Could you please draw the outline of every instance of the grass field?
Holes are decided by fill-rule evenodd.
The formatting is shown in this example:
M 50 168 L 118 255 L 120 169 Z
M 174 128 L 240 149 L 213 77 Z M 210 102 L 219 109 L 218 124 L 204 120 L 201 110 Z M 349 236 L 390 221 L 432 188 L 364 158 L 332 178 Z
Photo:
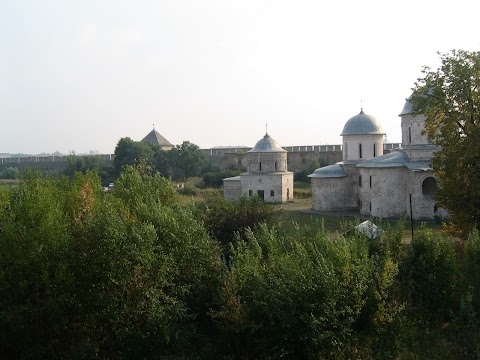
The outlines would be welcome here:
M 19 182 L 19 180 L 4 179 L 0 179 L 0 191 L 2 191 L 2 189 L 6 189 L 10 187 L 14 187 L 18 186 Z
M 295 183 L 294 199 L 284 204 L 274 204 L 273 206 L 279 228 L 288 231 L 288 229 L 294 229 L 294 223 L 300 227 L 317 223 L 323 222 L 324 228 L 334 236 L 346 229 L 367 219 L 371 219 L 367 217 L 361 217 L 359 213 L 354 211 L 350 212 L 328 213 L 322 213 L 312 210 L 312 205 L 311 188 L 309 183 Z M 206 197 L 216 196 L 223 197 L 223 189 L 201 189 L 195 188 L 195 195 L 180 195 L 183 203 L 193 202 L 195 203 L 204 201 Z M 423 223 L 425 227 L 435 232 L 442 232 L 442 224 L 431 221 L 427 222 L 414 222 L 414 233 Z M 411 241 L 411 233 L 410 222 L 405 223 L 404 238 L 405 241 Z M 183 185 L 193 187 L 201 179 L 191 179 Z M 391 220 L 381 220 L 394 226 L 399 220 L 393 219 Z

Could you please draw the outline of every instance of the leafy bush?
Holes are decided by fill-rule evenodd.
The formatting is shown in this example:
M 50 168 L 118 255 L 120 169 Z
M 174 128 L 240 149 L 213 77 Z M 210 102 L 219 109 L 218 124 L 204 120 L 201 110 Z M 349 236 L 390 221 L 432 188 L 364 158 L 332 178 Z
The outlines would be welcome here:
M 480 236 L 478 230 L 474 230 L 468 238 L 465 248 L 465 254 L 463 264 L 463 274 L 465 274 L 465 279 L 467 287 L 466 291 L 470 298 L 469 303 L 471 304 L 473 313 L 480 315 Z
M 232 170 L 224 170 L 226 171 L 214 172 L 209 172 L 204 174 L 203 176 L 203 180 L 206 186 L 209 187 L 222 187 L 223 185 L 223 179 L 240 175 L 242 171 Z
M 0 171 L 0 179 L 18 179 L 20 174 L 20 170 L 18 168 L 14 167 L 6 167 L 4 170 Z
M 458 276 L 457 272 L 456 257 L 453 240 L 442 236 L 434 236 L 431 231 L 421 228 L 415 235 L 406 258 L 402 265 L 402 275 L 404 282 L 404 290 L 412 310 L 415 310 L 420 319 L 431 321 L 448 321 L 452 319 L 453 313 L 457 310 L 459 305 L 457 295 Z
M 179 194 L 185 195 L 194 196 L 197 194 L 197 190 L 195 186 L 190 184 L 184 184 L 184 186 L 183 187 L 178 189 Z
M 6 358 L 151 358 L 175 354 L 181 357 L 198 356 L 208 345 L 208 335 L 215 329 L 207 311 L 214 306 L 222 265 L 218 246 L 210 240 L 204 228 L 188 208 L 179 204 L 177 195 L 169 181 L 148 171 L 127 166 L 116 183 L 115 192 L 102 193 L 98 176 L 92 173 L 74 175 L 72 180 L 65 178 L 51 179 L 32 174 L 16 188 L 2 195 L 0 199 L 0 345 L 0 353 Z
M 246 230 L 244 240 L 237 237 L 236 245 L 232 245 L 229 271 L 225 273 L 221 296 L 221 310 L 212 313 L 221 329 L 228 355 L 237 358 L 328 358 L 346 351 L 351 343 L 354 326 L 365 303 L 365 295 L 371 271 L 371 265 L 366 244 L 359 239 L 340 238 L 333 243 L 324 231 L 309 237 L 285 238 L 265 225 L 261 225 L 256 233 Z
M 212 238 L 218 241 L 222 246 L 224 250 L 228 250 L 228 244 L 234 241 L 235 233 L 244 234 L 247 229 L 254 229 L 257 224 L 272 221 L 273 217 L 273 210 L 271 206 L 263 202 L 257 197 L 248 198 L 242 196 L 239 201 L 234 202 L 223 199 L 223 197 L 209 197 L 206 201 L 198 206 L 198 215 L 204 223 L 207 230 Z

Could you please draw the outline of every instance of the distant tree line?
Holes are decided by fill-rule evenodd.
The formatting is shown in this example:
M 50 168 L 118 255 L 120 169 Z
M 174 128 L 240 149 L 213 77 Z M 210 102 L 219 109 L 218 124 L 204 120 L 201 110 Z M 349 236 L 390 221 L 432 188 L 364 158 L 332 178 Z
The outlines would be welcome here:
M 7 167 L 2 170 L 0 170 L 0 179 L 18 179 L 20 175 L 20 171 L 18 168 L 14 167 Z
M 96 169 L 101 177 L 102 183 L 105 186 L 114 181 L 121 173 L 125 166 L 129 165 L 135 166 L 141 163 L 148 165 L 152 170 L 156 171 L 162 176 L 177 181 L 185 181 L 192 177 L 197 177 L 201 176 L 205 187 L 219 187 L 223 186 L 223 179 L 227 177 L 236 176 L 242 171 L 230 169 L 224 170 L 217 166 L 210 163 L 208 158 L 198 146 L 185 140 L 182 144 L 174 146 L 171 150 L 163 150 L 159 147 L 148 143 L 135 141 L 127 137 L 120 139 L 115 149 L 114 155 L 115 155 L 113 164 L 108 164 L 95 157 L 89 156 L 79 156 L 71 153 L 67 158 L 67 164 L 62 174 L 72 177 L 77 172 L 85 173 L 90 170 Z
M 171 150 L 163 150 L 159 147 L 143 142 L 136 142 L 127 137 L 120 139 L 115 150 L 114 170 L 118 175 L 125 165 L 135 165 L 142 161 L 147 163 L 151 166 L 163 176 L 169 178 L 186 180 L 191 177 L 199 176 L 203 167 L 208 164 L 208 159 L 198 146 L 185 140 L 182 144 L 174 146 Z
M 480 236 L 475 230 L 465 243 L 421 229 L 410 244 L 402 242 L 404 224 L 400 221 L 397 225 L 380 224 L 385 231 L 378 239 L 370 239 L 347 224 L 333 239 L 320 222 L 307 226 L 278 226 L 271 207 L 255 199 L 246 199 L 236 202 L 214 199 L 198 205 L 181 203 L 172 183 L 149 166 L 142 163 L 136 167 L 125 165 L 112 192 L 102 192 L 99 175 L 94 172 L 77 172 L 71 177 L 47 177 L 32 172 L 16 187 L 0 192 L 0 353 L 3 358 L 239 358 L 361 358 L 365 359 L 426 358 L 476 358 L 480 344 Z

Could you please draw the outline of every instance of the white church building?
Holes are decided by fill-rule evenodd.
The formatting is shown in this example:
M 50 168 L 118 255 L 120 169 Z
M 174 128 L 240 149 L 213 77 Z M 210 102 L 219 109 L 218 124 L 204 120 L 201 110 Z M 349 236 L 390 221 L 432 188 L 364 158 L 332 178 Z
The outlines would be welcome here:
M 289 172 L 287 168 L 287 152 L 272 138 L 267 133 L 251 150 L 247 152 L 247 172 L 238 176 L 229 178 L 223 179 L 224 189 L 224 198 L 228 200 L 237 201 L 242 195 L 248 197 L 257 196 L 265 202 L 274 203 L 279 203 L 288 201 L 293 199 L 293 172 Z
M 402 140 L 401 147 L 383 156 L 384 132 L 381 125 L 373 116 L 365 114 L 362 110 L 346 122 L 341 135 L 343 139 L 343 161 L 332 165 L 320 168 L 310 175 L 313 200 L 312 209 L 320 211 L 333 211 L 358 210 L 361 215 L 381 218 L 412 217 L 417 220 L 426 220 L 433 219 L 437 216 L 441 218 L 448 216 L 446 211 L 437 207 L 434 197 L 437 185 L 431 164 L 434 152 L 438 149 L 423 133 L 425 119 L 423 115 L 412 116 L 412 104 L 407 100 L 401 114 Z

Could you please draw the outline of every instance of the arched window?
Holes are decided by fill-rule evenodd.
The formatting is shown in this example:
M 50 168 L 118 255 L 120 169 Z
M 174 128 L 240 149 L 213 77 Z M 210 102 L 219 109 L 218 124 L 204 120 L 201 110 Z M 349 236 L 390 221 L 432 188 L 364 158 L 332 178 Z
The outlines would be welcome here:
M 374 143 L 373 146 L 373 157 L 376 157 L 376 143 Z
M 277 161 L 275 161 L 274 166 L 275 171 L 277 171 Z
M 262 164 L 263 163 L 259 162 L 259 171 L 262 171 Z
M 361 160 L 362 156 L 362 144 L 359 144 L 359 157 Z
M 433 177 L 428 177 L 424 179 L 422 183 L 422 194 L 428 196 L 433 196 L 435 193 L 437 189 L 437 182 L 435 178 Z
M 412 139 L 411 136 L 411 127 L 409 127 L 408 130 L 408 141 L 410 144 Z

